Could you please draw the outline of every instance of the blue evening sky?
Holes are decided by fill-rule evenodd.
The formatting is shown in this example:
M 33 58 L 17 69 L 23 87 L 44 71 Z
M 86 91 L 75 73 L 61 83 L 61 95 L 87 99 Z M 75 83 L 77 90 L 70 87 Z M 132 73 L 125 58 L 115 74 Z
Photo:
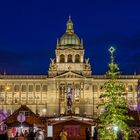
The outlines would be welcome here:
M 31 0 L 16 0 L 4 0 L 0 2 L 0 72 L 2 75 L 5 70 L 7 74 L 47 74 L 48 69 L 51 58 L 55 57 L 56 39 L 60 37 L 65 31 L 67 19 L 70 14 L 74 24 L 75 31 L 81 39 L 82 37 L 84 41 L 85 57 L 89 57 L 92 68 L 93 74 L 103 74 L 106 72 L 109 61 L 109 57 L 108 48 L 113 45 L 116 49 L 115 55 L 115 59 L 119 66 L 123 74 L 134 74 L 134 72 L 140 75 L 140 1 L 138 0 L 72 0 L 66 1 L 68 0 L 37 0 L 39 1 L 34 0 L 30 1 Z

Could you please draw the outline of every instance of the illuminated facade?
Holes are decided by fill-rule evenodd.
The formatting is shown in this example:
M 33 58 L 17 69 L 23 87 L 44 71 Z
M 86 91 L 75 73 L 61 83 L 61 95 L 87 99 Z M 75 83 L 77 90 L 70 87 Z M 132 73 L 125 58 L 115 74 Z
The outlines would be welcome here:
M 99 99 L 100 95 L 103 91 L 103 83 L 107 80 L 105 75 L 92 75 L 91 68 L 88 57 L 86 60 L 84 57 L 84 50 L 83 41 L 75 34 L 71 18 L 70 17 L 67 23 L 66 31 L 57 41 L 55 52 L 57 58 L 51 59 L 49 68 L 48 75 L 0 75 L 0 107 L 8 111 L 12 112 L 20 106 L 20 105 L 25 104 L 34 111 L 42 115 L 48 115 L 50 116 L 62 114 L 67 114 L 68 108 L 70 106 L 72 110 L 72 113 L 77 114 L 91 116 L 96 116 L 97 113 L 99 113 L 99 109 L 97 107 L 99 103 L 104 101 Z M 139 78 L 140 80 L 140 75 L 123 75 L 117 78 L 124 83 L 126 87 L 125 94 L 126 92 L 126 97 L 130 106 L 135 107 L 137 106 L 137 83 Z M 68 96 L 70 99 L 70 104 L 68 101 Z

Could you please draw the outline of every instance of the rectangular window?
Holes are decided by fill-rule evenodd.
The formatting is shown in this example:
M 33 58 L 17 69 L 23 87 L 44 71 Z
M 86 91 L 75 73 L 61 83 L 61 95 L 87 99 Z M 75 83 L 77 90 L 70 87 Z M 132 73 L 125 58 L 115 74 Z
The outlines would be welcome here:
M 20 90 L 19 86 L 20 85 L 14 85 L 14 92 L 19 92 L 19 88 Z
M 43 85 L 42 90 L 43 92 L 47 92 L 47 85 Z
M 93 85 L 93 92 L 97 92 L 97 85 Z
M 29 86 L 28 89 L 29 87 L 29 92 L 33 92 L 33 85 L 29 85 Z
M 3 92 L 4 90 L 4 85 L 0 85 L 0 92 Z
M 35 100 L 33 97 L 29 96 L 28 98 L 28 102 L 29 104 L 33 104 Z
M 128 85 L 128 92 L 132 92 L 133 90 L 133 89 L 132 85 Z
M 26 85 L 22 85 L 21 90 L 22 92 L 26 92 Z
M 36 92 L 40 92 L 41 88 L 40 89 L 40 85 L 36 85 Z
M 22 114 L 26 116 L 30 116 L 30 112 L 28 111 L 20 111 L 19 114 Z
M 77 104 L 80 100 L 80 85 L 76 85 L 75 92 L 75 102 L 77 102 Z M 71 90 L 71 95 L 72 93 L 72 88 Z
M 29 111 L 25 111 L 25 116 L 30 116 L 30 112 Z

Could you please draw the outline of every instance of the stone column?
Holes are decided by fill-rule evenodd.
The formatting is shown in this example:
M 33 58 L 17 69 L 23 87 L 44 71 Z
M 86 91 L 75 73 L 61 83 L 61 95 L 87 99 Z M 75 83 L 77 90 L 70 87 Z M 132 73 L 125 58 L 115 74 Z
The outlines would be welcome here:
M 72 57 L 72 61 L 74 64 L 75 60 L 75 54 L 73 54 Z
M 67 64 L 68 57 L 67 53 L 66 55 L 65 53 L 65 61 Z

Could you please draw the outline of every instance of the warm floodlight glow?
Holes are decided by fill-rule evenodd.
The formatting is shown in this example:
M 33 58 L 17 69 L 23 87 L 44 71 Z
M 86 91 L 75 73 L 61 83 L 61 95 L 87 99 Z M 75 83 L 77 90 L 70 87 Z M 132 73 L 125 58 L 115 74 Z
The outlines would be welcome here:
M 5 89 L 5 91 L 9 91 L 10 90 L 10 86 L 6 86 Z
M 113 125 L 113 130 L 117 132 L 119 129 L 119 127 L 115 125 L 114 127 Z
M 45 108 L 41 110 L 43 111 L 41 112 L 46 113 L 47 111 L 47 109 Z

